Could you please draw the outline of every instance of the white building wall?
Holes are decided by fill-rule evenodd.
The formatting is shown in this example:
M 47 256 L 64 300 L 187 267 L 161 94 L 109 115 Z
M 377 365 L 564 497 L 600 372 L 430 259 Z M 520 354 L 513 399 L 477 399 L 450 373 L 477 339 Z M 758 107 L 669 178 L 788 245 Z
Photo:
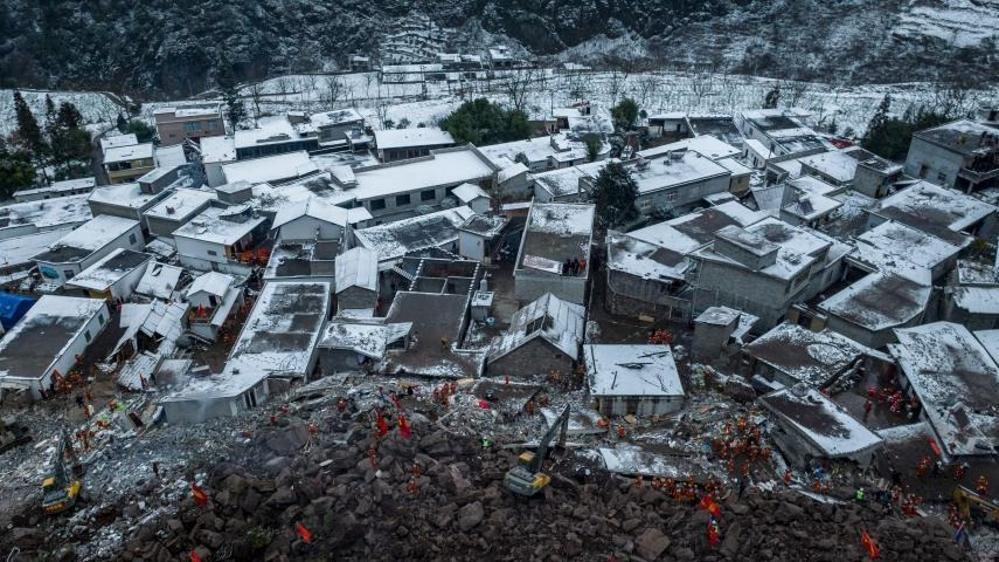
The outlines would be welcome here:
M 111 286 L 111 297 L 117 299 L 126 299 L 131 296 L 145 272 L 149 263 L 147 260 L 146 264 L 136 268 L 120 279 L 115 284 Z
M 323 240 L 339 240 L 343 235 L 343 229 L 341 226 L 309 216 L 303 216 L 279 227 L 280 236 L 281 240 L 287 241 L 294 240 L 313 240 L 317 238 Z
M 71 271 L 73 276 L 101 260 L 115 250 L 120 248 L 141 251 L 145 248 L 145 243 L 140 226 L 138 224 L 103 247 L 78 262 L 62 264 L 55 264 L 41 261 L 37 262 L 45 280 L 50 282 L 54 282 L 61 286 L 68 280 L 66 272 Z
M 459 253 L 463 256 L 478 261 L 482 261 L 485 256 L 485 242 L 482 237 L 473 234 L 465 231 L 459 231 Z
M 206 181 L 210 187 L 217 187 L 227 183 L 224 175 L 222 169 L 224 163 L 220 162 L 206 163 L 204 166 Z
M 100 334 L 107 325 L 110 319 L 109 311 L 105 303 L 72 341 L 64 349 L 62 353 L 45 372 L 41 374 L 40 378 L 28 381 L 13 378 L 9 380 L 14 383 L 27 381 L 30 393 L 33 399 L 41 399 L 43 390 L 47 391 L 51 387 L 54 373 L 57 371 L 64 376 L 70 371 L 76 362 L 76 356 L 83 354 L 90 343 L 85 335 L 89 333 L 91 342 Z

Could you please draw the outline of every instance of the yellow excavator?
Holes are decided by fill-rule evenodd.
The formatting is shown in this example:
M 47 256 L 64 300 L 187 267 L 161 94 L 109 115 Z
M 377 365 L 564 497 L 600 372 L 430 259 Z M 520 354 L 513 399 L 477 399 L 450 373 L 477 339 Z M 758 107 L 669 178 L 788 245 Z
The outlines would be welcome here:
M 543 464 L 549 450 L 549 446 L 557 432 L 559 436 L 558 447 L 564 447 L 566 439 L 570 410 L 570 406 L 566 405 L 565 409 L 556 419 L 540 441 L 536 453 L 529 451 L 525 451 L 518 456 L 518 464 L 506 473 L 504 480 L 504 486 L 513 493 L 528 497 L 533 496 L 546 487 L 551 482 L 551 476 L 543 472 Z
M 42 508 L 46 514 L 53 515 L 66 511 L 74 507 L 82 489 L 82 466 L 77 457 L 67 434 L 64 432 L 57 445 L 50 473 L 43 481 L 42 486 L 43 493 Z M 67 457 L 71 467 L 71 474 L 67 476 L 66 469 Z
M 984 515 L 987 521 L 993 524 L 999 524 L 999 504 L 982 496 L 976 492 L 964 486 L 958 485 L 954 490 L 952 497 L 962 519 L 970 523 L 973 522 L 972 513 L 973 508 Z

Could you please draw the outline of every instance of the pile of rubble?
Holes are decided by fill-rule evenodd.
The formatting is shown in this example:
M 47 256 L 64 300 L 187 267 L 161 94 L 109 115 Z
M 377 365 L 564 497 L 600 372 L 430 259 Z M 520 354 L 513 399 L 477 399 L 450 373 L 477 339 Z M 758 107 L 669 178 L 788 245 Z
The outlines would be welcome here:
M 572 453 L 563 453 L 550 469 L 555 479 L 539 498 L 523 499 L 503 489 L 503 474 L 516 462 L 515 452 L 473 437 L 453 436 L 420 414 L 411 414 L 412 435 L 394 428 L 380 439 L 367 411 L 305 408 L 259 428 L 249 445 L 223 462 L 205 462 L 167 478 L 149 478 L 120 502 L 71 521 L 15 517 L 15 527 L 0 540 L 4 553 L 17 546 L 27 559 L 44 552 L 56 560 L 317 560 L 334 558 L 378 560 L 704 560 L 855 560 L 864 556 L 859 534 L 867 529 L 887 561 L 965 560 L 945 522 L 937 518 L 900 519 L 883 517 L 880 506 L 817 500 L 797 492 L 774 493 L 748 490 L 740 500 L 734 491 L 721 504 L 719 544 L 710 545 L 706 531 L 711 515 L 695 502 L 680 504 L 660 490 L 617 476 L 580 477 Z M 117 552 L 99 549 L 101 536 L 120 546 Z M 207 502 L 196 500 L 190 481 L 207 495 Z

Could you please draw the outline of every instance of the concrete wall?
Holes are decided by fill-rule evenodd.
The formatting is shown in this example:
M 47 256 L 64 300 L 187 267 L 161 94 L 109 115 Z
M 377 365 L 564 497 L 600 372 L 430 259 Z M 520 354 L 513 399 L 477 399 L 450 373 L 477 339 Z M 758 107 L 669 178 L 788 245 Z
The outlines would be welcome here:
M 875 198 L 880 198 L 885 196 L 890 185 L 890 178 L 874 169 L 862 165 L 858 165 L 853 182 L 853 189 L 865 195 Z
M 141 215 L 144 209 L 140 209 L 107 204 L 91 200 L 87 202 L 91 210 L 93 216 L 104 215 L 108 215 L 140 221 L 140 223 L 144 223 L 144 217 Z M 149 207 L 153 206 L 150 203 Z
M 590 268 L 588 267 L 586 276 L 569 276 L 555 275 L 525 268 L 521 268 L 514 271 L 515 281 L 515 295 L 520 302 L 530 302 L 549 292 L 560 299 L 579 304 L 586 304 L 586 289 Z
M 727 192 L 730 186 L 730 174 L 720 176 L 668 189 L 640 195 L 636 200 L 636 205 L 641 213 L 647 215 L 660 208 L 669 207 L 681 212 L 703 205 L 702 198 L 712 194 Z
M 873 349 L 880 349 L 891 343 L 897 342 L 892 329 L 916 326 L 923 323 L 923 314 L 918 315 L 911 321 L 881 330 L 870 330 L 835 315 L 828 314 L 826 322 L 827 328 Z M 969 325 L 969 329 L 975 329 Z
M 153 236 L 170 236 L 174 231 L 187 222 L 190 216 L 184 217 L 184 220 L 168 219 L 157 217 L 145 216 L 145 220 L 149 233 Z
M 352 351 L 340 349 L 323 349 L 321 347 L 318 351 L 318 358 L 319 368 L 322 376 L 331 376 L 339 373 L 363 371 L 364 367 L 358 362 L 359 357 L 366 357 Z
M 541 338 L 535 338 L 528 343 L 492 362 L 488 362 L 486 366 L 486 372 L 489 376 L 496 377 L 509 376 L 513 378 L 531 377 L 537 375 L 547 375 L 553 370 L 557 370 L 564 375 L 568 375 L 572 372 L 574 360 L 546 341 Z
M 711 306 L 722 305 L 744 311 L 757 316 L 761 319 L 757 326 L 757 330 L 766 330 L 779 323 L 797 295 L 788 290 L 788 283 L 777 279 L 762 275 L 737 267 L 702 260 L 695 289 L 694 301 L 694 314 L 698 313 Z
M 280 236 L 280 240 L 291 241 L 297 240 L 301 241 L 317 239 L 317 230 L 318 232 L 318 239 L 325 240 L 338 240 L 342 238 L 344 229 L 338 225 L 324 221 L 318 219 L 310 216 L 302 216 L 287 223 L 279 227 Z
M 172 116 L 157 117 L 156 129 L 162 146 L 168 146 L 178 144 L 189 138 L 196 139 L 205 137 L 225 135 L 225 127 L 221 116 L 210 117 L 177 121 L 166 121 L 160 122 L 160 119 L 174 119 Z
M 913 136 L 909 149 L 904 169 L 905 173 L 913 177 L 922 179 L 940 186 L 949 187 L 954 187 L 956 183 L 958 174 L 963 166 L 963 157 L 959 154 L 950 151 L 932 143 Z
M 480 236 L 464 231 L 459 231 L 459 253 L 463 256 L 478 261 L 482 261 L 485 256 L 485 240 Z
M 336 297 L 338 310 L 375 308 L 378 297 L 377 292 L 355 286 L 337 293 Z
M 153 158 L 147 158 L 145 159 L 139 159 L 126 163 L 119 163 L 105 164 L 105 168 L 108 178 L 110 184 L 117 184 L 124 183 L 135 180 L 156 168 Z M 131 167 L 126 168 L 121 168 L 126 164 Z
M 227 183 L 225 176 L 222 170 L 223 165 L 231 162 L 213 162 L 204 164 L 205 175 L 207 183 L 211 187 L 217 187 Z
M 630 397 L 616 396 L 607 397 L 595 396 L 597 410 L 604 416 L 623 416 L 631 414 L 641 417 L 664 415 L 677 411 L 682 407 L 684 400 L 682 396 L 634 396 Z
M 606 307 L 614 314 L 636 317 L 640 315 L 648 316 L 658 320 L 687 320 L 690 316 L 690 301 L 676 296 L 671 284 L 651 279 L 645 279 L 620 271 L 608 270 Z
M 134 269 L 119 280 L 111 288 L 111 297 L 114 299 L 126 299 L 131 296 L 145 272 L 148 265 L 151 259 L 143 265 Z
M 318 138 L 306 138 L 304 139 L 298 139 L 277 143 L 256 145 L 236 148 L 237 160 L 251 159 L 300 151 L 313 151 L 319 149 Z
M 268 385 L 266 379 L 252 388 L 237 396 L 217 399 L 170 401 L 160 403 L 164 410 L 164 415 L 168 423 L 181 424 L 187 424 L 200 423 L 211 418 L 229 416 L 234 416 L 251 408 L 254 401 L 258 407 L 269 399 Z M 248 400 L 251 406 L 247 406 Z
M 500 198 L 517 200 L 529 198 L 532 193 L 533 182 L 526 171 L 516 175 L 497 185 L 496 193 Z

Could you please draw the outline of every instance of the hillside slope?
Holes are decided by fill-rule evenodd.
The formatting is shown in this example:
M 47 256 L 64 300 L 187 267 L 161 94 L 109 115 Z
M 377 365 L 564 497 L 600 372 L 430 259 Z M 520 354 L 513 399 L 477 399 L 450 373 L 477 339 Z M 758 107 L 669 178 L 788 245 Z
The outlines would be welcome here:
M 170 0 L 52 0 L 0 0 L 0 86 L 109 90 L 129 94 L 189 96 L 212 86 L 219 65 L 233 66 L 240 79 L 257 79 L 282 73 L 323 71 L 338 68 L 352 52 L 377 53 L 380 39 L 418 10 L 444 26 L 457 29 L 454 48 L 467 46 L 484 31 L 494 37 L 506 37 L 539 56 L 562 53 L 597 63 L 639 57 L 647 63 L 708 66 L 718 70 L 847 82 L 924 80 L 959 76 L 995 79 L 996 43 L 992 38 L 999 28 L 999 4 L 994 0 L 712 0 L 429 0 Z

